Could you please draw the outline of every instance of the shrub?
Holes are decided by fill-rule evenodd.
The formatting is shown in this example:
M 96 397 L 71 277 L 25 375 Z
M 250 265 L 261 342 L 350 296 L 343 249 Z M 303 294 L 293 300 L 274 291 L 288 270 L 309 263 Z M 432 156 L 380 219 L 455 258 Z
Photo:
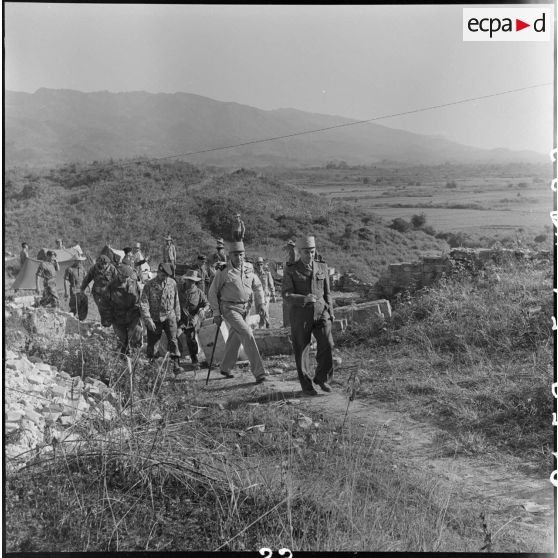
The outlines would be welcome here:
M 453 189 L 457 188 L 457 183 L 454 181 L 448 181 L 446 184 L 446 188 Z
M 411 228 L 411 224 L 407 221 L 402 218 L 398 217 L 398 218 L 393 219 L 391 224 L 388 227 L 392 229 L 402 233 L 408 232 Z
M 426 223 L 427 217 L 426 219 L 426 214 L 422 213 L 420 214 L 416 214 L 411 217 L 411 223 L 413 227 L 413 228 L 418 229 L 423 228 Z
M 547 239 L 547 235 L 545 234 L 541 234 L 536 236 L 535 235 L 534 241 L 538 243 L 541 243 L 546 241 Z

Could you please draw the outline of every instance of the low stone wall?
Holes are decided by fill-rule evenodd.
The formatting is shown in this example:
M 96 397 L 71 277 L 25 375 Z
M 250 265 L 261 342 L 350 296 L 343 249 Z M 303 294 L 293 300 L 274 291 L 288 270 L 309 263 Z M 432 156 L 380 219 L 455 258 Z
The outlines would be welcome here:
M 269 329 L 258 329 L 254 330 L 254 337 L 259 350 L 262 356 L 270 356 L 288 354 L 292 354 L 293 352 L 290 335 L 290 328 L 271 328 Z
M 378 300 L 344 306 L 334 309 L 336 320 L 344 320 L 348 323 L 355 322 L 361 324 L 377 321 L 391 317 L 391 306 L 388 300 L 382 299 Z
M 419 260 L 411 262 L 405 262 L 388 265 L 387 273 L 380 277 L 375 286 L 378 293 L 385 297 L 389 297 L 404 289 L 415 290 L 432 284 L 452 269 L 452 262 L 447 254 L 440 256 L 425 256 Z

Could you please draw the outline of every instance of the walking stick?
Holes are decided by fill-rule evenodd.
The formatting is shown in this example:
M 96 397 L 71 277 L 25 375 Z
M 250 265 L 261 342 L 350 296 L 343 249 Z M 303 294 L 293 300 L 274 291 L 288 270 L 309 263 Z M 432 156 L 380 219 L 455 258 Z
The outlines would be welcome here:
M 213 363 L 215 350 L 218 337 L 220 329 L 220 324 L 218 325 L 216 329 L 215 340 L 214 338 L 213 348 L 212 352 L 208 369 L 208 372 L 205 385 L 207 385 L 209 380 L 211 368 Z

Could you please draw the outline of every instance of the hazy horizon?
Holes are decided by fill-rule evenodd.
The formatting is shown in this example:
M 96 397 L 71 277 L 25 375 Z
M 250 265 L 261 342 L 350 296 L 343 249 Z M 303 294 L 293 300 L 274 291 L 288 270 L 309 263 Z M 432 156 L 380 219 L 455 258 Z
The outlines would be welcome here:
M 233 102 L 265 110 L 287 108 L 360 120 L 366 120 L 540 84 L 553 81 L 554 41 L 513 43 L 470 43 L 462 41 L 462 5 L 414 6 L 268 6 L 56 4 L 5 3 L 5 8 L 5 86 L 7 90 L 32 93 L 41 88 L 116 92 L 189 93 L 224 102 Z M 417 113 L 378 119 L 376 123 L 392 128 L 432 136 L 483 149 L 504 148 L 548 153 L 553 145 L 553 86 L 547 86 Z

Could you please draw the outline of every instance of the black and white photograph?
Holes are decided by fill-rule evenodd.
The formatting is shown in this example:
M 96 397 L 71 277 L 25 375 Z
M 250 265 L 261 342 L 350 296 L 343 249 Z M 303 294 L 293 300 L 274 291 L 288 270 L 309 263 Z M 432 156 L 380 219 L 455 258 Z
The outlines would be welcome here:
M 290 558 L 301 552 L 556 553 L 555 251 L 556 191 L 556 3 L 307 5 L 5 2 L 3 122 L 4 376 L 4 553 L 256 552 L 264 558 Z

